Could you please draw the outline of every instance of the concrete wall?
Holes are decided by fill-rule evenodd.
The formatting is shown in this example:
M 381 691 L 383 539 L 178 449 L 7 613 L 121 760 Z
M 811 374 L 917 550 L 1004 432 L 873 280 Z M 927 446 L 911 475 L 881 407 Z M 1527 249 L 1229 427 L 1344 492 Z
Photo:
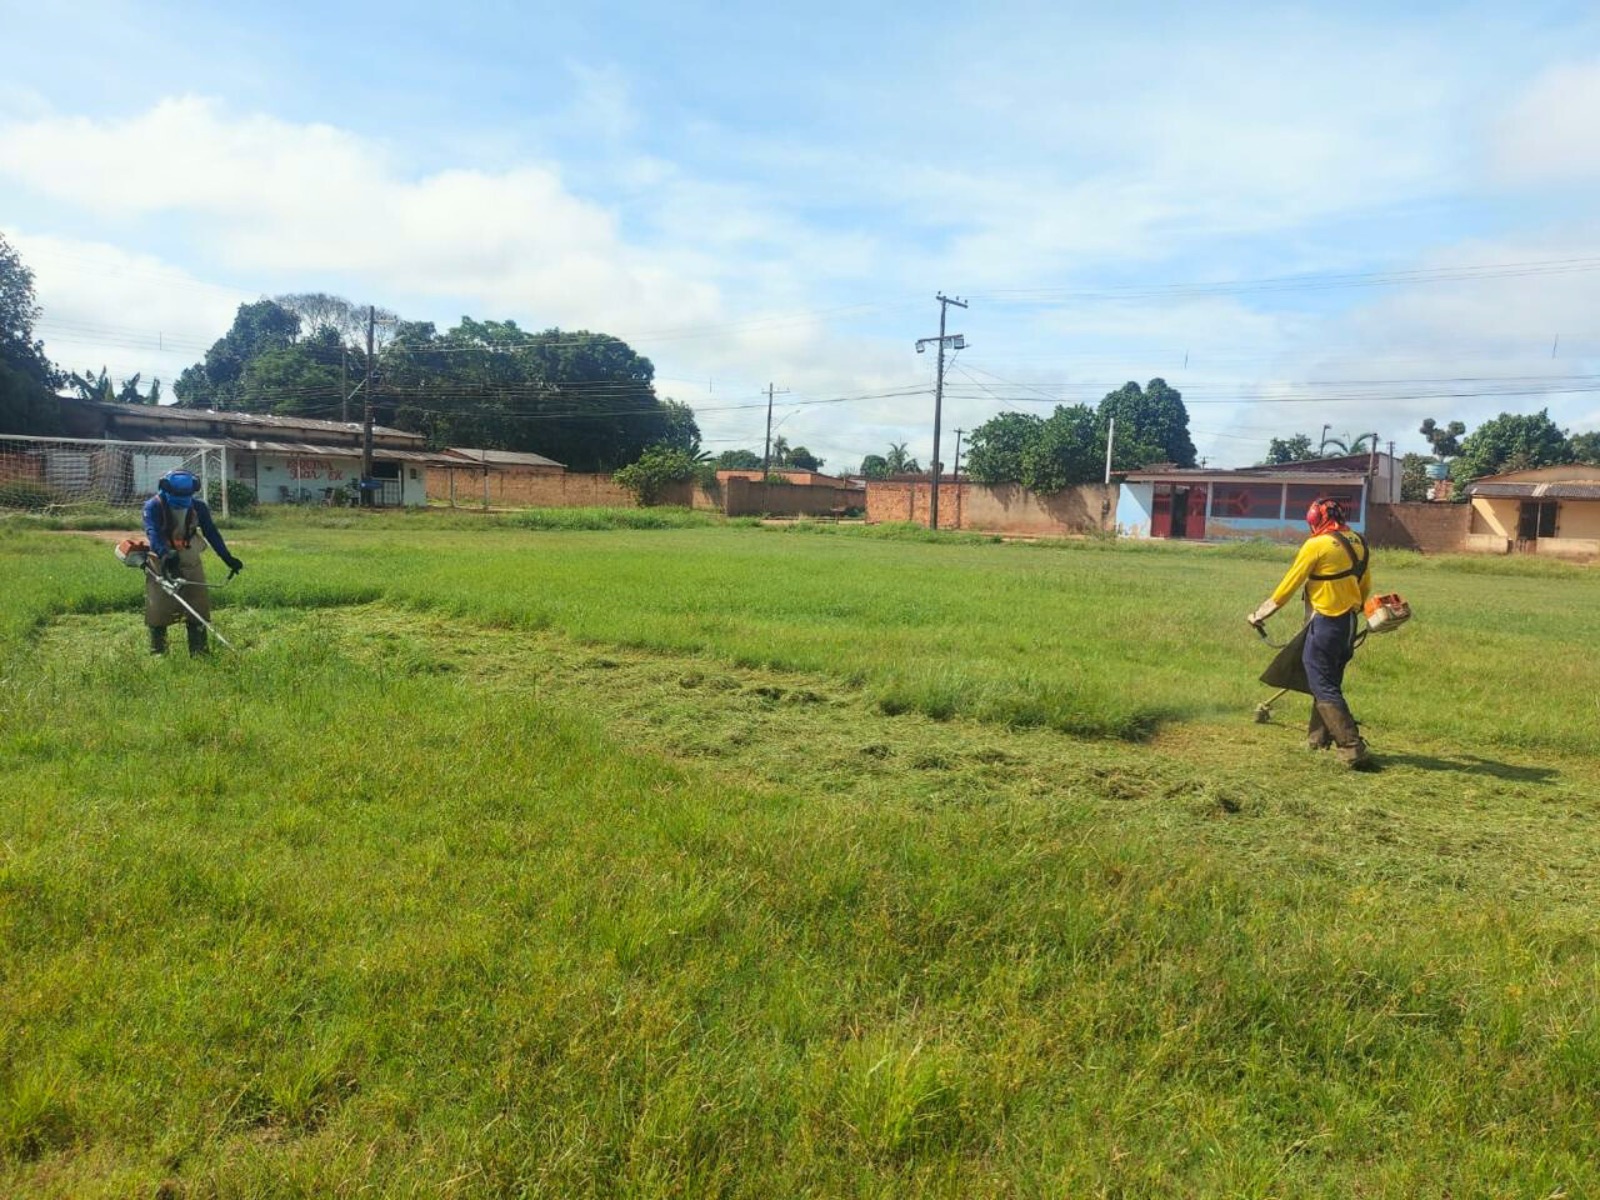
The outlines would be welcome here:
M 1121 485 L 1116 511 L 1116 527 L 1119 535 L 1138 538 L 1147 538 L 1151 536 L 1151 525 L 1154 502 L 1154 484 L 1147 482 L 1126 482 Z
M 1469 549 L 1468 540 L 1471 530 L 1472 506 L 1462 504 L 1409 502 L 1394 504 L 1374 504 L 1370 506 L 1367 536 L 1373 547 L 1413 550 L 1428 554 L 1465 552 Z
M 254 489 L 260 504 L 292 503 L 313 504 L 327 502 L 333 493 L 343 498 L 353 494 L 349 484 L 360 477 L 360 458 L 334 455 L 290 455 L 229 451 L 227 458 L 227 476 Z M 427 470 L 419 464 L 403 462 L 399 464 L 399 479 L 379 479 L 383 486 L 380 502 L 386 505 L 420 506 L 426 504 Z M 383 455 L 380 450 L 375 456 L 377 467 L 382 467 Z
M 1043 536 L 1079 535 L 1110 528 L 1118 494 L 1115 486 L 1085 485 L 1050 495 L 1035 494 L 1018 485 L 982 485 L 964 481 L 940 484 L 939 528 Z M 932 484 L 921 481 L 872 481 L 866 484 L 866 505 L 868 522 L 911 522 L 928 525 Z
M 763 515 L 780 516 L 815 516 L 842 515 L 846 510 L 864 508 L 865 490 L 841 486 L 770 484 L 737 477 L 731 477 L 723 481 L 723 511 L 729 516 Z

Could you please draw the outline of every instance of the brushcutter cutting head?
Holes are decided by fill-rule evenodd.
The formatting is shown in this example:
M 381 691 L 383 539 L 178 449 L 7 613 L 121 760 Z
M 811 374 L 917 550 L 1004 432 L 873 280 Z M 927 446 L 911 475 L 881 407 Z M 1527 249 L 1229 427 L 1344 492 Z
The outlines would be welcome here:
M 125 565 L 137 569 L 143 569 L 150 559 L 150 548 L 147 542 L 142 539 L 127 538 L 116 544 L 115 553 L 117 559 Z

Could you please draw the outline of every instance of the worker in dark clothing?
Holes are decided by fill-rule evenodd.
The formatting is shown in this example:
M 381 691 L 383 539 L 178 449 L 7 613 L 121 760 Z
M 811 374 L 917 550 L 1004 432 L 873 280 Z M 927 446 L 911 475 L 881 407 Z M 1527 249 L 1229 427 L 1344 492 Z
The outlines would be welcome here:
M 208 543 L 230 570 L 230 579 L 245 565 L 229 551 L 204 500 L 198 496 L 200 482 L 190 471 L 174 470 L 159 479 L 157 493 L 147 501 L 143 510 L 143 523 L 152 558 L 165 578 L 195 585 L 183 589 L 183 598 L 204 620 L 210 620 L 210 605 L 201 553 Z M 189 654 L 202 655 L 208 652 L 206 627 L 187 612 L 152 578 L 146 577 L 146 618 L 152 655 L 166 653 L 168 625 L 186 619 Z
M 1315 750 L 1335 745 L 1342 762 L 1355 769 L 1375 766 L 1342 692 L 1344 671 L 1354 652 L 1358 617 L 1371 591 L 1368 548 L 1362 536 L 1349 528 L 1343 507 L 1336 499 L 1317 499 L 1310 506 L 1305 517 L 1312 532 L 1274 592 L 1246 620 L 1258 630 L 1303 586 L 1309 615 L 1302 659 L 1314 704 L 1308 727 L 1308 745 Z

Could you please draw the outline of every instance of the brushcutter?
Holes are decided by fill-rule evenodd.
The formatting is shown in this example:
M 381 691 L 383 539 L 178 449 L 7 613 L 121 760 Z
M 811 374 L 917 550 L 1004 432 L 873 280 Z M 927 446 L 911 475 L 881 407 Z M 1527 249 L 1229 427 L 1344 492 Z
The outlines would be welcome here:
M 115 555 L 124 565 L 140 570 L 220 643 L 231 650 L 235 649 L 208 619 L 202 616 L 181 595 L 183 588 L 219 589 L 226 584 L 215 585 L 166 576 L 156 566 L 149 545 L 142 540 L 126 539 L 116 545 Z M 235 576 L 236 571 L 229 574 L 228 582 Z
M 1254 722 L 1270 723 L 1272 706 L 1291 691 L 1309 694 L 1310 690 L 1303 663 L 1304 643 L 1310 627 L 1309 618 L 1300 630 L 1285 642 L 1272 642 L 1263 623 L 1251 624 L 1264 643 L 1279 652 L 1260 677 L 1261 682 L 1278 689 L 1271 697 L 1257 705 L 1254 711 Z M 1408 603 L 1400 595 L 1392 593 L 1369 597 L 1362 609 L 1367 625 L 1357 633 L 1352 646 L 1352 653 L 1364 643 L 1370 635 L 1392 633 L 1412 617 L 1412 612 Z

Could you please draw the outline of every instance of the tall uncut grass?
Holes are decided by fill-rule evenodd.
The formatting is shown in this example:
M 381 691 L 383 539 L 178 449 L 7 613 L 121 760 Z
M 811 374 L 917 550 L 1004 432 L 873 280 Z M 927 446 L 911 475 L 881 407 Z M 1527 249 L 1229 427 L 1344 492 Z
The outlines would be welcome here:
M 269 519 L 236 531 L 246 574 L 218 598 L 217 621 L 244 649 L 206 661 L 143 656 L 136 577 L 85 536 L 11 532 L 0 551 L 0 1157 L 0 1195 L 677 1195 L 1579 1196 L 1600 1189 L 1593 1151 L 1600 1047 L 1594 856 L 1595 576 L 1581 571 L 1480 573 L 1428 560 L 1379 558 L 1380 585 L 1406 591 L 1420 615 L 1400 636 L 1361 652 L 1351 694 L 1396 763 L 1381 777 L 1352 777 L 1248 722 L 1263 655 L 1241 616 L 1276 580 L 1283 554 L 1259 549 L 1159 553 L 1091 543 L 1062 551 L 720 527 L 603 531 L 372 523 L 343 528 Z

